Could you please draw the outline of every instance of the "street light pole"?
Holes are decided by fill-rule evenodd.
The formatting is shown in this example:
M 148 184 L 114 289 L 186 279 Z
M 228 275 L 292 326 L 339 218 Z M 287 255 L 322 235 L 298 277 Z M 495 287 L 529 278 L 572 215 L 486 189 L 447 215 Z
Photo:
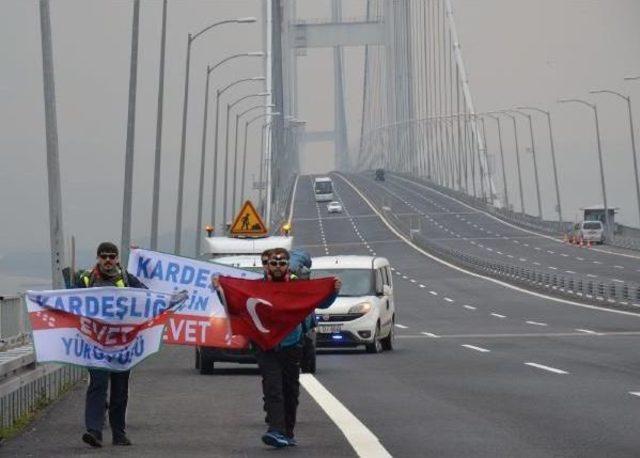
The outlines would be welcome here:
M 609 223 L 608 205 L 606 193 L 605 178 L 604 174 L 602 153 L 601 146 L 601 139 L 600 135 L 598 113 L 596 105 L 580 99 L 559 99 L 557 103 L 567 103 L 571 102 L 583 104 L 593 110 L 594 114 L 596 133 L 597 149 L 599 162 L 601 182 L 602 194 L 605 213 L 605 221 L 607 236 L 611 235 L 612 228 Z
M 151 250 L 157 250 L 159 209 L 160 183 L 161 153 L 163 118 L 163 105 L 164 83 L 166 36 L 167 0 L 163 0 L 162 13 L 161 45 L 160 52 L 159 77 L 156 130 L 155 159 L 154 157 L 154 178 L 153 185 L 150 245 Z
M 39 4 L 40 14 L 41 38 L 43 69 L 43 85 L 45 117 L 46 152 L 49 211 L 49 223 L 51 258 L 51 268 L 52 288 L 63 289 L 65 284 L 62 271 L 65 262 L 64 258 L 65 252 L 64 243 L 61 186 L 58 141 L 54 72 L 54 64 L 50 17 L 49 0 L 40 0 Z
M 197 212 L 195 251 L 196 256 L 198 255 L 201 245 L 202 231 L 201 227 L 202 221 L 205 165 L 207 128 L 210 76 L 214 70 L 227 61 L 240 57 L 251 56 L 262 56 L 263 52 L 251 52 L 249 53 L 241 53 L 232 55 L 218 62 L 213 66 L 207 66 L 206 73 L 205 95 L 202 138 L 201 155 Z M 265 79 L 262 77 L 256 79 L 252 78 L 246 80 L 251 81 L 261 81 Z M 216 110 L 216 122 L 219 113 Z M 216 163 L 214 163 L 214 175 Z
M 135 0 L 133 4 L 133 15 L 129 86 L 126 141 L 126 148 L 124 174 L 124 191 L 121 244 L 121 256 L 125 266 L 127 262 L 130 248 L 132 193 L 135 135 L 135 118 L 137 83 L 137 69 L 138 53 L 139 31 L 139 15 L 140 5 L 139 0 Z
M 524 214 L 526 213 L 524 202 L 521 169 L 519 151 L 519 147 L 517 131 L 517 124 L 515 116 L 514 116 L 503 110 L 501 111 L 496 111 L 495 113 L 503 114 L 511 119 L 513 124 L 514 131 L 515 147 L 517 166 L 518 181 L 520 197 L 521 209 L 521 213 Z
M 551 112 L 536 107 L 526 106 L 518 106 L 517 109 L 535 111 L 543 114 L 547 117 L 550 143 L 550 148 L 552 160 L 556 198 L 557 210 L 560 228 L 561 232 L 563 230 L 562 225 L 563 221 L 561 205 L 558 174 L 557 172 L 556 157 L 552 127 Z
M 182 206 L 184 186 L 185 153 L 186 141 L 186 130 L 188 105 L 189 77 L 191 46 L 194 41 L 200 36 L 211 29 L 217 26 L 230 23 L 251 23 L 256 22 L 256 18 L 250 17 L 220 21 L 206 27 L 195 34 L 189 33 L 187 37 L 187 47 L 185 69 L 185 79 L 183 104 L 181 143 L 179 167 L 178 198 L 176 216 L 175 243 L 174 254 L 180 254 L 181 250 L 182 216 Z
M 244 202 L 245 198 L 245 187 L 246 167 L 247 145 L 248 129 L 251 124 L 255 121 L 260 119 L 264 117 L 273 116 L 279 115 L 281 113 L 263 113 L 245 122 L 244 140 L 243 149 L 243 156 L 241 178 L 241 197 L 240 202 Z M 266 105 L 265 108 L 270 108 L 275 105 Z M 236 185 L 234 180 L 234 190 Z
M 530 114 L 521 112 L 516 110 L 509 110 L 512 112 L 523 116 L 528 119 L 530 134 L 532 156 L 533 155 L 534 174 L 536 189 L 538 212 L 539 220 L 543 219 L 541 199 L 540 190 L 538 170 L 537 163 L 535 147 L 533 127 L 532 117 Z
M 218 168 L 218 144 L 219 122 L 219 113 L 220 97 L 228 90 L 234 86 L 245 81 L 257 81 L 264 80 L 264 77 L 256 77 L 245 79 L 237 80 L 229 84 L 223 88 L 216 91 L 216 120 L 214 134 L 214 156 L 212 202 L 211 224 L 215 228 L 217 201 Z
M 634 177 L 635 181 L 638 210 L 638 215 L 640 219 L 640 186 L 638 173 L 637 158 L 635 138 L 635 133 L 632 110 L 631 97 L 611 90 L 594 90 L 589 93 L 595 94 L 608 93 L 616 96 L 626 101 L 628 109 L 629 122 L 633 164 L 634 168 Z
M 496 121 L 497 125 L 499 145 L 499 149 L 500 153 L 503 183 L 503 190 L 505 201 L 506 210 L 510 210 L 509 204 L 508 191 L 507 181 L 505 167 L 504 154 L 502 138 L 501 119 L 497 116 L 495 116 L 488 114 L 483 115 L 486 116 Z
M 236 132 L 234 142 L 234 164 L 233 173 L 232 208 L 238 208 L 236 199 L 237 195 L 237 179 L 238 157 L 238 138 L 239 120 L 246 114 L 252 111 L 259 109 L 271 108 L 275 105 L 258 105 L 251 107 L 236 115 L 236 123 L 235 128 Z M 245 150 L 246 148 L 246 128 L 245 130 Z
M 229 157 L 228 159 L 229 151 L 229 122 L 230 110 L 236 105 L 244 100 L 255 97 L 261 97 L 271 95 L 268 91 L 259 93 L 246 95 L 227 105 L 226 120 L 226 126 L 225 157 L 223 171 L 224 169 L 223 190 L 223 215 L 222 230 L 224 234 L 225 225 L 226 225 L 228 213 L 227 214 L 228 206 L 228 171 Z

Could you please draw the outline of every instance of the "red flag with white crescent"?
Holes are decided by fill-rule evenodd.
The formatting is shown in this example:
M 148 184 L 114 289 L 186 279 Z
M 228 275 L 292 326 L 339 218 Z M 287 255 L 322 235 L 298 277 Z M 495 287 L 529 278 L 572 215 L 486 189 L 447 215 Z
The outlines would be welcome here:
M 220 277 L 220 284 L 224 293 L 233 334 L 244 335 L 264 350 L 272 349 L 280 342 L 317 307 L 335 294 L 335 278 L 327 278 L 281 282 L 258 280 L 250 280 L 227 277 Z

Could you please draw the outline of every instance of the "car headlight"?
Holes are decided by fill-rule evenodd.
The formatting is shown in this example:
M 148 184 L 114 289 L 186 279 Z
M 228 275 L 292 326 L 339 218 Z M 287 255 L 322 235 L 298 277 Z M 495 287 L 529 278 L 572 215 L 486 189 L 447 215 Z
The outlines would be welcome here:
M 351 307 L 348 311 L 349 314 L 364 314 L 368 313 L 371 309 L 373 305 L 369 302 L 363 302 L 355 305 Z

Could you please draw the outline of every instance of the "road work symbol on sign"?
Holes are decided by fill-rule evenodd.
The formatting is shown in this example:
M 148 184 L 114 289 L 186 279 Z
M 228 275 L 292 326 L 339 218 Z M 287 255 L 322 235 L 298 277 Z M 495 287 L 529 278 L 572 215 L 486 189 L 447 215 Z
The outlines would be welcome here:
M 246 201 L 239 212 L 236 216 L 230 230 L 230 235 L 241 236 L 266 236 L 268 232 L 266 227 L 256 210 L 251 201 Z

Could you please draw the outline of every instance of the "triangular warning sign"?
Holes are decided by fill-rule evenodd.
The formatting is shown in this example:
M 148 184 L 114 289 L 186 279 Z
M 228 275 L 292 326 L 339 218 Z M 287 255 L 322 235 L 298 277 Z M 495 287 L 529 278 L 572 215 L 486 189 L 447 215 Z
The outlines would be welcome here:
M 247 200 L 242 207 L 240 211 L 236 216 L 230 230 L 230 235 L 242 236 L 266 236 L 268 232 L 266 227 L 256 210 L 251 201 Z

